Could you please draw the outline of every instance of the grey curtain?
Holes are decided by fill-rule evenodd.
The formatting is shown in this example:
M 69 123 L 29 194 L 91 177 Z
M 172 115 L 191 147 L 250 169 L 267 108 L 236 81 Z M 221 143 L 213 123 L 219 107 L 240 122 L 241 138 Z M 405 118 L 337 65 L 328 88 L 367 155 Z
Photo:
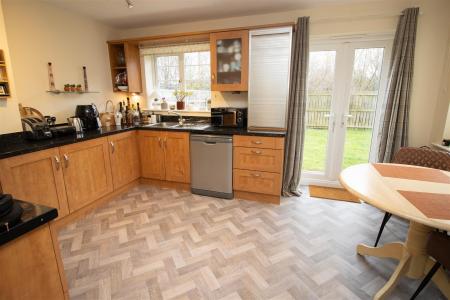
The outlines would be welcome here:
M 408 125 L 409 117 L 410 95 L 414 65 L 414 56 L 416 35 L 417 21 L 419 12 L 419 8 L 409 8 L 404 10 L 402 15 L 400 16 L 396 31 L 392 52 L 388 80 L 386 106 L 381 131 L 378 158 L 379 162 L 391 162 L 395 153 L 402 147 L 408 145 Z
M 288 111 L 287 132 L 285 146 L 285 159 L 283 177 L 283 185 L 282 192 L 283 196 L 298 196 L 301 194 L 299 190 L 300 177 L 303 154 L 303 148 L 305 129 L 305 116 L 307 95 L 306 91 L 307 75 L 307 71 L 309 60 L 309 17 L 302 17 L 298 19 L 296 30 L 293 39 L 292 56 L 291 61 L 292 65 L 291 70 Z

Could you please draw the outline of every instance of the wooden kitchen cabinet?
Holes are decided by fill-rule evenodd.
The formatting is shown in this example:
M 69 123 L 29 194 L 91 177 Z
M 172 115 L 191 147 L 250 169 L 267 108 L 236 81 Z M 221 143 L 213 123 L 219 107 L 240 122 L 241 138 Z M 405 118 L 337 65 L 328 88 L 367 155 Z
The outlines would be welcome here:
M 283 162 L 283 150 L 267 149 L 254 148 L 234 147 L 233 152 L 233 162 L 234 168 L 239 169 L 260 171 L 278 173 L 281 171 Z
M 140 169 L 138 145 L 135 131 L 131 131 L 114 135 L 108 137 L 109 148 L 113 185 L 115 190 L 139 178 L 140 176 Z
M 54 251 L 52 238 L 48 223 L 47 223 L 6 244 L 0 246 L 0 265 L 2 270 L 2 274 L 0 282 L 0 299 L 9 299 L 13 300 L 24 299 L 42 300 L 53 299 L 65 299 L 60 275 L 58 269 L 56 256 Z
M 236 197 L 251 200 L 267 202 L 279 204 L 280 200 L 282 180 L 284 156 L 284 137 L 238 136 L 234 135 L 233 140 L 233 187 Z
M 189 133 L 181 132 L 166 132 L 164 138 L 164 145 L 165 155 L 166 181 L 172 181 L 186 183 L 190 183 L 190 156 L 189 137 Z
M 185 183 L 190 183 L 190 168 L 189 133 L 183 132 L 148 131 L 139 131 L 138 139 L 139 143 L 139 149 L 141 164 L 141 173 L 144 178 L 163 180 Z
M 117 92 L 123 91 L 133 93 L 142 93 L 141 73 L 139 49 L 139 45 L 137 43 L 127 42 L 109 42 L 108 46 L 110 62 L 113 90 Z M 126 81 L 120 84 L 116 83 L 116 76 L 122 77 L 121 76 L 125 75 Z M 127 90 L 120 90 L 117 86 L 124 86 Z
M 62 158 L 62 163 L 64 174 L 64 178 L 69 208 L 71 213 L 76 210 L 104 196 L 113 191 L 113 187 L 110 161 L 107 138 L 99 138 L 92 140 L 60 147 L 60 151 Z
M 163 132 L 159 131 L 138 131 L 138 137 L 139 151 L 141 166 L 141 173 L 142 177 L 152 179 L 165 180 L 165 170 L 163 140 Z
M 60 154 L 58 148 L 54 148 L 0 160 L 0 181 L 2 185 L 3 192 L 12 194 L 15 198 L 55 208 L 58 210 L 59 218 L 68 214 L 69 212 L 67 200 Z
M 265 194 L 277 196 L 280 196 L 281 190 L 281 178 L 280 174 L 276 173 L 265 172 L 246 170 L 234 169 L 233 174 L 233 185 L 235 190 L 250 192 L 261 194 Z
M 248 69 L 249 47 L 249 30 L 240 30 L 238 31 L 233 31 L 213 33 L 210 34 L 211 64 L 211 89 L 214 91 L 248 91 Z

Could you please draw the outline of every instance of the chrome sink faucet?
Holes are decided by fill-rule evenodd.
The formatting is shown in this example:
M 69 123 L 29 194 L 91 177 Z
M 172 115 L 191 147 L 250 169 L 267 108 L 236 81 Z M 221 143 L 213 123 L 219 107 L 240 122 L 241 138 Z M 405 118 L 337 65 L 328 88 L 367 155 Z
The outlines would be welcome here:
M 169 114 L 173 114 L 178 116 L 178 122 L 180 126 L 184 126 L 183 125 L 185 121 L 185 119 L 183 119 L 182 115 L 179 113 L 172 111 L 168 111 Z

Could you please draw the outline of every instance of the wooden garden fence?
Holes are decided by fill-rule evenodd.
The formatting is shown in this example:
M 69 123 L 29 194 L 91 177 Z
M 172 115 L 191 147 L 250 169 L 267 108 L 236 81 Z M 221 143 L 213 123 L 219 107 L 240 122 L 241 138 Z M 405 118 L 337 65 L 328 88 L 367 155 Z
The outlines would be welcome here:
M 347 121 L 347 128 L 372 129 L 376 111 L 376 107 L 378 95 L 376 92 L 360 92 L 356 94 L 352 94 L 350 103 L 349 112 L 351 116 Z M 328 126 L 332 97 L 330 93 L 316 93 L 308 95 L 306 115 L 307 127 L 310 128 L 327 128 Z

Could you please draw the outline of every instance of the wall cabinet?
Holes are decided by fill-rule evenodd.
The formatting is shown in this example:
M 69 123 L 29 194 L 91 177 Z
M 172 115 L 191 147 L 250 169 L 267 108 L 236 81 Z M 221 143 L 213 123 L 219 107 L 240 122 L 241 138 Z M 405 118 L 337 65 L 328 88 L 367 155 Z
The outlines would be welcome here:
M 111 163 L 112 177 L 114 189 L 117 189 L 139 178 L 140 176 L 140 168 L 138 146 L 137 144 L 136 131 L 128 132 L 113 135 L 108 137 L 110 159 Z
M 189 133 L 181 132 L 149 131 L 139 131 L 138 137 L 141 166 L 141 171 L 142 177 L 146 178 L 186 183 L 190 183 L 190 162 Z
M 127 42 L 110 42 L 108 46 L 110 62 L 113 90 L 117 92 L 121 91 L 138 93 L 142 93 L 141 73 L 139 47 L 137 43 Z M 118 88 L 122 86 L 122 90 Z
M 292 27 L 275 28 L 252 30 L 249 34 L 250 51 L 248 97 L 248 127 L 253 129 L 262 128 L 280 129 L 284 130 L 286 127 L 286 119 L 289 89 L 292 31 Z
M 70 213 L 88 204 L 113 191 L 111 168 L 108 147 L 108 143 L 106 138 L 100 138 L 92 140 L 60 147 L 60 151 L 62 158 L 63 170 L 69 208 Z
M 52 207 L 57 208 L 59 217 L 65 216 L 69 212 L 68 208 L 62 167 L 60 154 L 58 148 L 54 148 L 37 152 L 0 160 L 0 181 L 2 185 L 3 192 L 12 194 L 16 198 Z
M 248 38 L 248 30 L 241 30 L 239 31 L 234 31 L 214 33 L 210 33 L 211 55 L 211 89 L 214 91 L 248 91 L 248 59 L 249 55 Z

